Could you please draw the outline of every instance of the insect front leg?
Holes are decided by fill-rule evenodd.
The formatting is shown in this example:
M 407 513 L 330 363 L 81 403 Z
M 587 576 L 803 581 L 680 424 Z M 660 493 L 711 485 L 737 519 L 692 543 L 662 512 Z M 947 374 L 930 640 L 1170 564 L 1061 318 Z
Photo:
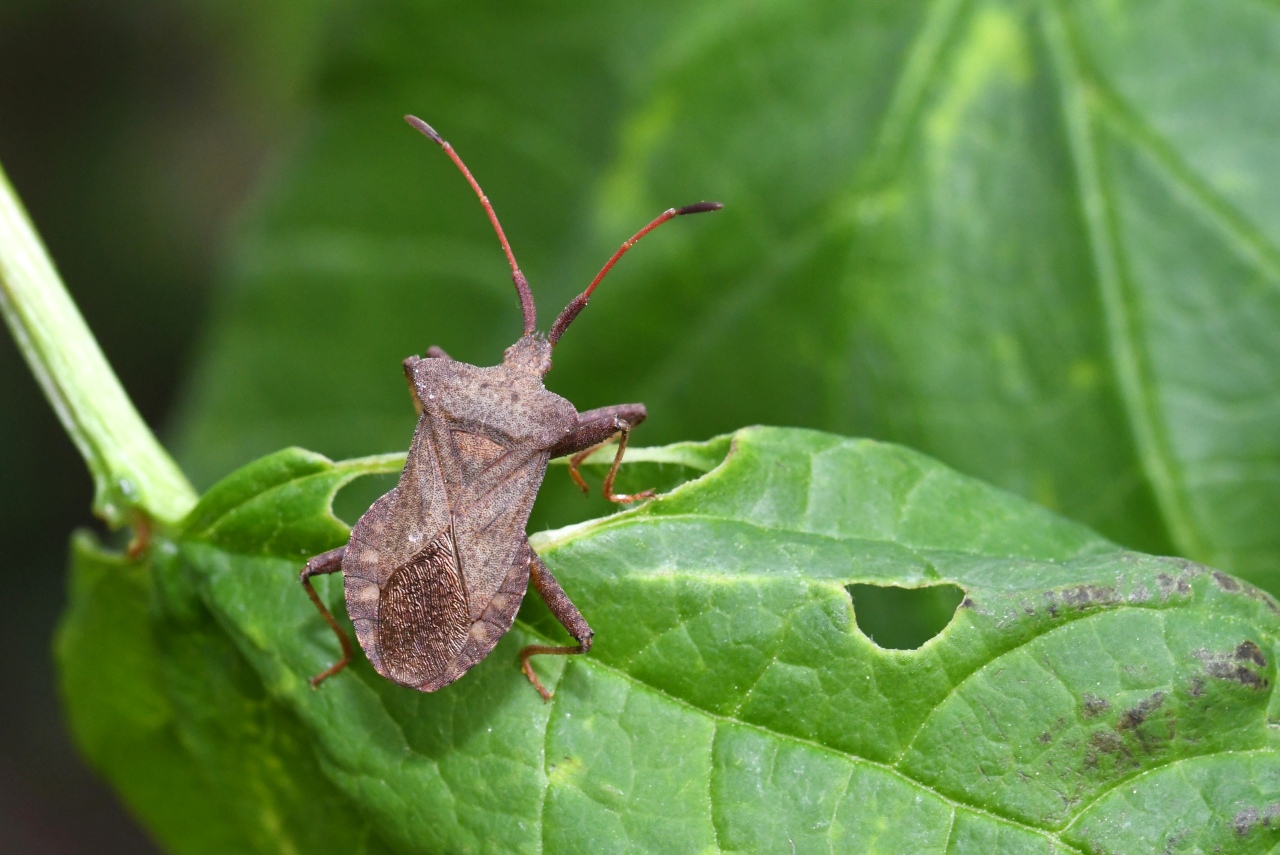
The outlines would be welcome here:
M 308 595 L 327 623 L 337 636 L 340 643 L 343 654 L 340 660 L 330 667 L 309 680 L 313 690 L 323 680 L 341 671 L 351 660 L 353 651 L 349 640 L 339 627 L 331 612 L 323 603 L 314 589 L 310 580 L 312 576 L 329 574 L 341 571 L 346 546 L 325 552 L 310 559 L 300 573 L 300 580 Z
M 572 646 L 528 645 L 520 651 L 522 670 L 545 701 L 550 701 L 552 696 L 542 685 L 531 666 L 530 657 L 537 655 L 567 655 L 584 654 L 590 650 L 594 633 L 578 609 L 574 605 L 546 566 L 536 554 L 530 551 L 530 579 L 533 586 L 555 617 L 579 644 Z
M 572 455 L 569 464 L 570 476 L 584 493 L 589 489 L 579 471 L 579 466 L 591 453 L 617 439 L 619 446 L 613 463 L 604 481 L 603 491 L 606 498 L 616 503 L 631 503 L 639 500 L 653 497 L 653 490 L 647 490 L 631 495 L 613 493 L 613 485 L 626 448 L 630 431 L 647 417 L 647 412 L 643 404 L 625 404 L 599 408 L 579 414 L 575 429 L 551 449 L 551 457 L 558 457 L 568 454 Z

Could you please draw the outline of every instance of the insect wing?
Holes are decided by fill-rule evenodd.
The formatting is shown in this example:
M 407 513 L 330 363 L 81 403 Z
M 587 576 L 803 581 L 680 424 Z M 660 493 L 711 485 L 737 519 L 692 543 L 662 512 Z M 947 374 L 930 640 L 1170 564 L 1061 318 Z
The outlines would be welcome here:
M 420 419 L 398 486 L 376 501 L 355 525 L 343 564 L 347 608 L 362 648 L 378 672 L 399 684 L 417 686 L 445 672 L 465 643 L 471 620 L 467 589 L 461 565 L 455 527 L 449 512 L 449 499 L 438 452 L 434 449 L 426 415 Z
M 391 679 L 403 685 L 417 686 L 450 672 L 455 659 L 462 650 L 471 626 L 464 582 L 460 571 L 453 526 L 449 526 L 438 534 L 424 549 L 392 574 L 381 596 L 378 621 L 382 663 Z

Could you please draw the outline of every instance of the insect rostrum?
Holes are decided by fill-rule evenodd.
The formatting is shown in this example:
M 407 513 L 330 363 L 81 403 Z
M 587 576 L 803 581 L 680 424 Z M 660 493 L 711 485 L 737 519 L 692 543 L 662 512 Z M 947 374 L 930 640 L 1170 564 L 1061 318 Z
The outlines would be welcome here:
M 583 292 L 566 306 L 545 335 L 537 332 L 534 299 L 490 203 L 456 152 L 425 121 L 406 115 L 406 122 L 442 147 L 468 180 L 488 214 L 510 265 L 524 320 L 523 336 L 506 350 L 500 366 L 480 367 L 453 360 L 439 348 L 430 348 L 425 358 L 411 356 L 402 363 L 419 418 L 399 484 L 373 504 L 354 526 L 348 544 L 310 559 L 300 574 L 302 585 L 340 641 L 343 656 L 311 681 L 313 686 L 344 668 L 353 656 L 350 642 L 311 585 L 310 576 L 343 571 L 346 607 L 362 649 L 378 673 L 398 684 L 429 692 L 450 684 L 487 656 L 511 626 L 530 582 L 577 643 L 573 646 L 528 645 L 520 653 L 523 671 L 544 699 L 551 698 L 529 664 L 531 655 L 587 653 L 593 630 L 528 543 L 524 528 L 550 458 L 570 454 L 570 475 L 585 492 L 578 465 L 593 450 L 618 438 L 618 451 L 604 483 L 604 493 L 611 501 L 627 503 L 652 496 L 650 491 L 629 495 L 614 494 L 613 484 L 631 429 L 647 417 L 643 404 L 621 404 L 579 413 L 568 400 L 544 389 L 543 377 L 551 367 L 551 351 L 609 269 L 642 236 L 675 216 L 718 210 L 721 204 L 707 201 L 665 211 L 623 244 Z

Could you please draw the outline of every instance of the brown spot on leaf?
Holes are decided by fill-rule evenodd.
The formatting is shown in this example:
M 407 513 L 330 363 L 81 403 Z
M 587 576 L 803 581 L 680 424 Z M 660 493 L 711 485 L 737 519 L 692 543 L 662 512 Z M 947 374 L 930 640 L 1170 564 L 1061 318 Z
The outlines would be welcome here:
M 1093 718 L 1105 712 L 1110 709 L 1111 705 L 1107 700 L 1093 693 L 1086 693 L 1082 698 L 1082 714 L 1085 719 Z
M 1260 648 L 1252 640 L 1245 640 L 1235 649 L 1235 658 L 1239 661 L 1251 661 L 1261 667 L 1266 667 L 1267 661 Z
M 1045 731 L 1039 735 L 1038 740 L 1041 744 L 1048 744 L 1052 739 L 1051 733 L 1049 731 Z
M 1110 730 L 1101 730 L 1091 734 L 1089 741 L 1089 749 L 1086 753 L 1084 764 L 1087 768 L 1095 768 L 1099 766 L 1100 755 L 1111 755 L 1117 757 L 1117 764 L 1132 760 L 1132 754 L 1118 734 Z
M 1227 592 L 1237 592 L 1241 589 L 1239 583 L 1234 579 L 1228 575 L 1219 571 L 1213 571 L 1212 576 L 1218 587 Z
M 1219 588 L 1229 593 L 1241 593 L 1246 596 L 1262 603 L 1273 613 L 1280 613 L 1280 606 L 1273 597 L 1255 586 L 1241 580 L 1237 579 L 1219 571 L 1212 571 L 1212 577 Z
M 1166 695 L 1163 691 L 1157 691 L 1149 696 L 1133 707 L 1124 711 L 1116 725 L 1116 730 L 1133 730 L 1140 726 L 1151 714 L 1163 705 Z
M 1273 613 L 1280 614 L 1280 604 L 1268 593 L 1252 585 L 1245 584 L 1243 589 L 1245 594 L 1252 599 L 1260 601 Z
M 1140 603 L 1145 602 L 1151 599 L 1151 594 L 1146 585 L 1140 583 L 1131 591 L 1127 599 L 1129 603 Z
M 1203 647 L 1193 653 L 1203 663 L 1206 673 L 1214 679 L 1231 681 L 1255 690 L 1263 690 L 1269 687 L 1269 681 L 1244 663 L 1252 663 L 1265 667 L 1265 658 L 1251 641 L 1245 641 L 1230 653 L 1212 653 Z
M 1182 594 L 1189 594 L 1191 590 L 1190 579 L 1198 573 L 1187 570 L 1175 577 L 1168 573 L 1159 573 L 1156 578 L 1162 598 L 1167 599 L 1175 593 Z M 1193 563 L 1181 561 L 1184 566 L 1199 567 Z
M 1114 587 L 1110 586 L 1088 585 L 1080 585 L 1062 592 L 1062 600 L 1069 605 L 1079 608 L 1083 608 L 1093 605 L 1107 606 L 1120 602 Z
M 1090 745 L 1095 748 L 1104 753 L 1121 753 L 1124 749 L 1124 745 L 1121 737 L 1110 731 L 1104 730 L 1093 733 L 1090 738 Z
M 1273 822 L 1280 817 L 1280 803 L 1273 803 L 1266 806 L 1260 811 L 1256 808 L 1251 807 L 1238 812 L 1232 819 L 1237 836 L 1243 837 L 1247 835 L 1260 825 L 1267 828 L 1272 827 Z

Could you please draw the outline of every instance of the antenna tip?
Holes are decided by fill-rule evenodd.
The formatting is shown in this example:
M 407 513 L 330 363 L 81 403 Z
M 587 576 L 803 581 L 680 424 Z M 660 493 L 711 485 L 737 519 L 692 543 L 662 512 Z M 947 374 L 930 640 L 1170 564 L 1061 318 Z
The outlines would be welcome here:
M 714 211 L 722 209 L 724 206 L 722 203 L 713 201 L 706 201 L 680 207 L 675 212 L 676 216 Z
M 438 144 L 444 145 L 444 141 L 440 136 L 429 124 L 415 116 L 411 115 L 407 115 L 403 117 L 408 124 Z

